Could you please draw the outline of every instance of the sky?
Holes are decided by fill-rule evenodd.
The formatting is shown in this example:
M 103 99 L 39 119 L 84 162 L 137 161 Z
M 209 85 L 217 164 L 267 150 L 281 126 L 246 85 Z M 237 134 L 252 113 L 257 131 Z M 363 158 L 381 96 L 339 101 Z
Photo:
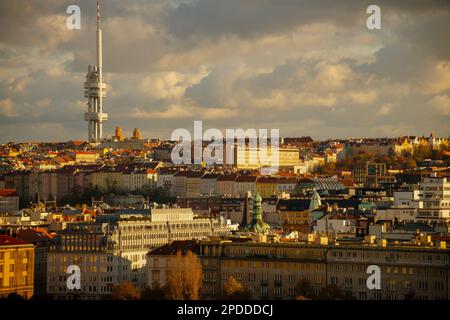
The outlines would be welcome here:
M 362 137 L 390 137 L 410 135 L 450 136 L 450 0 L 321 1 L 283 0 L 100 0 L 103 32 L 103 69 L 107 90 L 104 108 L 109 114 L 109 120 L 103 124 L 104 136 L 111 136 L 116 126 L 121 126 L 126 137 L 137 127 L 145 138 L 169 138 L 173 130 L 184 127 L 192 132 L 194 120 L 203 120 L 203 129 L 252 128 L 280 129 L 280 136 L 310 136 L 316 139 Z M 87 109 L 83 86 L 88 66 L 95 63 L 96 2 L 92 0 L 0 0 L 0 142 L 86 140 L 88 127 L 82 116 Z M 366 26 L 367 6 L 377 4 L 381 10 L 381 30 L 369 30 Z M 81 30 L 68 30 L 66 8 L 74 4 L 81 8 Z

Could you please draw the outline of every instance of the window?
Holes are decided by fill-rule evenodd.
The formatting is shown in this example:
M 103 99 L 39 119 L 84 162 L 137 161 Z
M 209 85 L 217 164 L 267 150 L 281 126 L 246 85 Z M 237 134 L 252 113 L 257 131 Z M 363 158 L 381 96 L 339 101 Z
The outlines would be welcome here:
M 381 292 L 373 292 L 373 300 L 381 300 Z
M 390 290 L 396 290 L 396 281 L 394 280 L 389 280 L 387 285 L 387 289 Z
M 266 296 L 267 296 L 268 292 L 268 287 L 266 286 L 262 286 L 261 289 L 261 295 Z
M 281 297 L 282 295 L 282 288 L 280 287 L 275 287 L 274 290 L 274 296 L 277 297 Z
M 359 278 L 359 285 L 362 286 L 366 286 L 366 279 L 362 278 Z
M 405 281 L 403 286 L 404 286 L 405 289 L 411 289 L 412 287 L 412 282 L 410 281 Z

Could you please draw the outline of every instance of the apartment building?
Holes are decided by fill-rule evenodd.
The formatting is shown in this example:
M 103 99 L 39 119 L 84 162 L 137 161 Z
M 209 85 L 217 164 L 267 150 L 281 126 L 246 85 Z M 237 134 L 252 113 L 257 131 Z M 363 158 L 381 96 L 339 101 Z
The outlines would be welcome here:
M 34 246 L 31 244 L 19 239 L 4 235 L 0 235 L 0 297 L 5 297 L 13 293 L 20 295 L 28 300 L 33 296 L 34 288 L 33 284 L 34 280 Z
M 385 163 L 376 163 L 367 161 L 363 161 L 356 164 L 356 165 L 353 171 L 353 178 L 356 184 L 361 184 L 367 186 L 373 187 L 377 187 L 384 183 L 395 182 L 395 177 L 388 174 Z
M 187 177 L 189 173 L 188 171 L 178 171 L 178 172 L 174 174 L 173 187 L 173 195 L 177 197 L 186 197 L 186 183 Z
M 19 197 L 15 189 L 0 189 L 0 213 L 10 213 L 15 212 L 19 210 Z
M 281 167 L 292 167 L 300 165 L 300 151 L 298 148 L 286 147 L 278 147 L 278 156 L 276 159 L 272 159 L 272 148 L 269 146 L 264 150 L 247 146 L 238 146 L 234 148 L 234 164 L 237 169 L 258 169 L 264 167 L 276 166 Z M 259 156 L 261 151 L 263 153 L 263 157 Z
M 262 198 L 268 198 L 274 196 L 276 193 L 278 178 L 270 176 L 259 176 L 256 182 L 256 192 L 260 194 Z
M 202 177 L 200 183 L 200 194 L 205 195 L 217 195 L 217 179 L 219 175 L 218 173 L 205 173 Z
M 257 176 L 243 175 L 241 175 L 236 178 L 235 183 L 235 191 L 238 197 L 244 197 L 249 190 L 253 196 L 257 191 L 256 187 L 256 184 Z
M 217 191 L 218 195 L 221 195 L 225 197 L 234 197 L 236 194 L 235 185 L 235 181 L 238 175 L 234 174 L 222 174 L 224 175 L 220 175 L 217 179 Z
M 229 233 L 229 227 L 221 219 L 195 218 L 191 208 L 153 208 L 147 213 L 141 212 L 122 214 L 107 214 L 98 216 L 96 223 L 69 223 L 66 229 L 60 233 L 48 255 L 47 293 L 57 299 L 71 299 L 75 295 L 81 299 L 100 299 L 111 293 L 113 285 L 127 281 L 131 282 L 140 289 L 144 289 L 147 285 L 146 255 L 150 249 L 159 247 L 176 240 L 206 239 L 210 236 L 222 236 Z M 73 264 L 78 265 L 81 270 L 81 290 L 76 292 L 68 290 L 66 284 L 67 277 L 66 273 L 67 267 Z
M 200 194 L 200 188 L 203 174 L 205 173 L 201 171 L 192 171 L 191 173 L 190 171 L 186 178 L 186 197 L 198 197 Z
M 447 177 L 438 177 L 425 177 L 419 184 L 418 189 L 395 191 L 393 204 L 390 208 L 383 210 L 377 210 L 376 220 L 393 220 L 427 222 L 446 222 L 450 220 L 450 179 Z
M 450 251 L 436 246 L 429 247 L 406 245 L 387 246 L 355 244 L 326 245 L 298 243 L 262 243 L 219 241 L 201 241 L 200 246 L 200 256 L 202 261 L 204 278 L 203 293 L 206 298 L 216 298 L 221 296 L 224 283 L 231 276 L 241 282 L 253 295 L 255 299 L 293 299 L 296 286 L 301 279 L 307 279 L 317 293 L 328 284 L 334 284 L 351 293 L 355 298 L 363 300 L 401 300 L 410 295 L 423 300 L 447 300 L 449 296 L 448 280 L 449 276 Z M 371 265 L 378 265 L 381 270 L 381 289 L 369 290 L 366 284 L 368 277 L 367 268 Z

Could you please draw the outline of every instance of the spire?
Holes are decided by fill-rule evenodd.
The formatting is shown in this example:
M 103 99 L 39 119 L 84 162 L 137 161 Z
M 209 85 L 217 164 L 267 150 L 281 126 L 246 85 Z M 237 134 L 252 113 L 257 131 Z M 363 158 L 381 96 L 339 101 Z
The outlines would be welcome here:
M 245 227 L 248 231 L 257 233 L 266 234 L 270 232 L 270 226 L 263 221 L 262 214 L 262 209 L 261 207 L 262 199 L 261 197 L 257 192 L 253 199 L 253 208 L 251 218 L 251 222 Z
M 243 215 L 241 225 L 244 229 L 251 220 L 250 213 L 250 201 L 251 193 L 252 192 L 248 191 L 246 193 L 245 191 L 244 204 Z
M 100 27 L 100 8 L 99 1 L 97 1 L 97 29 L 101 28 Z

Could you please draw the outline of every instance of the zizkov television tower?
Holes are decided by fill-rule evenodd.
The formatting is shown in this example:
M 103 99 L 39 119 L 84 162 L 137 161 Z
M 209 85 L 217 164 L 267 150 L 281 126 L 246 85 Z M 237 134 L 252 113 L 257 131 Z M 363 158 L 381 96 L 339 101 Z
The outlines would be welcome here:
M 96 43 L 97 55 L 97 64 L 93 66 L 89 65 L 86 77 L 84 96 L 88 99 L 88 111 L 84 115 L 85 121 L 88 121 L 88 138 L 89 142 L 99 142 L 102 138 L 102 122 L 108 120 L 108 114 L 103 111 L 103 105 L 102 103 L 103 99 L 106 95 L 106 85 L 103 81 L 102 68 L 102 32 L 100 24 L 100 10 L 99 3 L 97 0 L 97 33 L 96 31 L 97 39 Z

